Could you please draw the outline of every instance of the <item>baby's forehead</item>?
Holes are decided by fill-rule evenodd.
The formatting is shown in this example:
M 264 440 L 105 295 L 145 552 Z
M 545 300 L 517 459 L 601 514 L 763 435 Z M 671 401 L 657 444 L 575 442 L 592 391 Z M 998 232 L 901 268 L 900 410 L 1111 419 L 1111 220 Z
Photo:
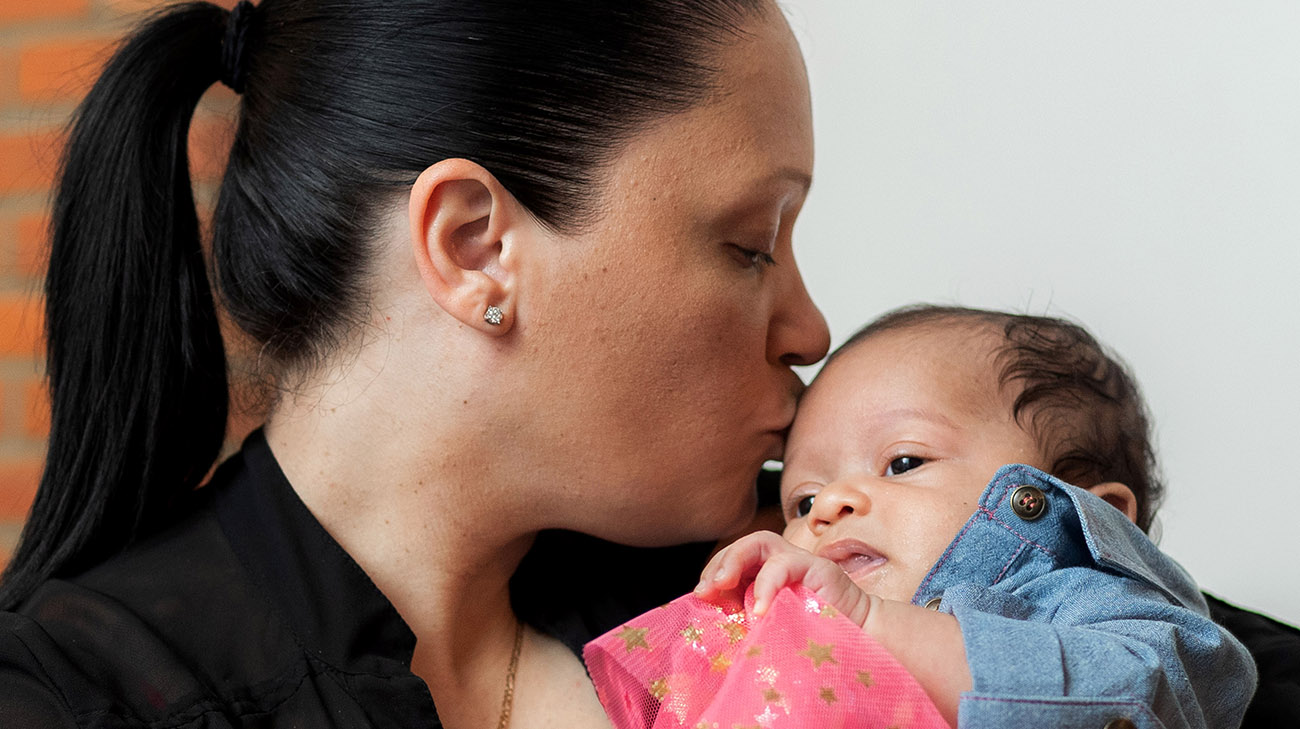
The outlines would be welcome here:
M 953 384 L 962 383 L 972 392 L 998 393 L 1001 388 L 1003 363 L 1000 356 L 1006 340 L 997 328 L 986 323 L 959 320 L 921 323 L 885 330 L 847 343 L 832 354 L 811 387 L 829 386 L 853 388 L 855 382 L 866 385 L 884 381 L 923 381 L 927 379 Z
M 892 426 L 909 415 L 925 415 L 924 419 L 960 423 L 963 428 L 978 429 L 984 424 L 1000 426 L 1013 418 L 1015 394 L 1002 386 L 996 333 L 973 331 L 971 327 L 910 327 L 882 332 L 858 341 L 836 353 L 805 392 L 796 414 L 790 451 L 795 456 L 807 445 L 807 438 L 860 438 Z
M 1037 449 L 1035 444 L 1022 442 L 1025 436 L 1033 437 L 1015 415 L 1015 395 L 1002 386 L 999 331 L 969 326 L 911 326 L 891 329 L 855 341 L 838 351 L 816 378 L 800 402 L 786 450 L 786 466 L 797 472 L 831 469 L 851 463 L 880 466 L 882 456 L 910 448 L 917 452 L 908 455 L 984 454 L 1007 446 L 1018 452 Z M 1013 462 L 1029 462 L 1019 456 Z

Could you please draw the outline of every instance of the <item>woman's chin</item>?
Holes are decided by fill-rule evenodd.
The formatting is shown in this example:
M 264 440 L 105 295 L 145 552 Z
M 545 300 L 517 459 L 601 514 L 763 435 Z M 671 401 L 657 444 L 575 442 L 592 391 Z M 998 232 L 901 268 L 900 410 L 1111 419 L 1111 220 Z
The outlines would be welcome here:
M 639 517 L 631 517 L 591 528 L 581 530 L 605 540 L 635 547 L 664 547 L 690 543 L 713 542 L 735 535 L 755 520 L 757 501 L 756 495 L 726 511 L 713 509 L 684 512 L 642 512 Z
M 681 538 L 671 543 L 716 541 L 752 531 L 755 523 L 759 514 L 757 492 L 751 488 L 725 509 L 713 508 L 683 515 L 678 523 L 674 525 L 674 530 L 680 532 Z

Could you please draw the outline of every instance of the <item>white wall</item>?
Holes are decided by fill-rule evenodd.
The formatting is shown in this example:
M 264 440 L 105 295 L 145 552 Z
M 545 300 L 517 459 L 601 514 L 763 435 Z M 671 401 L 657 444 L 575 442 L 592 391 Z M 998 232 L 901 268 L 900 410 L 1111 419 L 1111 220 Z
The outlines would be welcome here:
M 811 291 L 825 312 L 837 344 L 873 315 L 915 301 L 953 302 L 1075 317 L 1119 352 L 1135 370 L 1153 411 L 1169 494 L 1161 513 L 1162 545 L 1212 592 L 1297 624 L 1300 619 L 1300 325 L 1300 2 L 1167 0 L 936 2 L 931 0 L 786 0 L 788 12 L 804 47 L 813 89 L 818 151 L 815 187 L 797 229 L 796 250 Z

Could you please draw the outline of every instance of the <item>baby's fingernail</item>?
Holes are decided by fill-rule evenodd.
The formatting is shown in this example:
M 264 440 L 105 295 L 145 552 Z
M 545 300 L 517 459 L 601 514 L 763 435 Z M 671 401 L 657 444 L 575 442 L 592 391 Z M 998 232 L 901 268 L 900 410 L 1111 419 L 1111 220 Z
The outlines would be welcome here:
M 706 588 L 703 580 L 694 587 L 693 592 L 694 594 L 699 595 L 704 593 Z

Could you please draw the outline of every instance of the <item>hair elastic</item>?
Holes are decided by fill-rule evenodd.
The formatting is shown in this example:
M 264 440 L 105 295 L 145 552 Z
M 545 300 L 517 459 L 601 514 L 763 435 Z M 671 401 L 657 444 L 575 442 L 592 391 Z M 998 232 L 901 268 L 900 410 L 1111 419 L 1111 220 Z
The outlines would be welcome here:
M 221 51 L 221 74 L 220 81 L 238 93 L 242 93 L 246 82 L 245 36 L 256 7 L 247 0 L 241 0 L 229 13 Z

